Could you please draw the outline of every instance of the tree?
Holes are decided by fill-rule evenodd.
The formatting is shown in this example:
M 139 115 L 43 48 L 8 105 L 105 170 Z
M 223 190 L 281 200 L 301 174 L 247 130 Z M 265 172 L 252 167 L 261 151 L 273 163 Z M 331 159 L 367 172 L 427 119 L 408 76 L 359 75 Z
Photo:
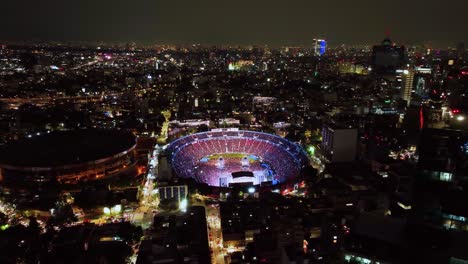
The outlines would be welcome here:
M 57 206 L 55 214 L 49 219 L 50 223 L 53 224 L 58 224 L 69 223 L 74 222 L 78 220 L 73 211 L 73 209 L 71 205 L 67 204 L 62 204 L 58 206 Z
M 206 124 L 202 124 L 198 126 L 198 132 L 206 132 L 210 129 L 209 128 Z

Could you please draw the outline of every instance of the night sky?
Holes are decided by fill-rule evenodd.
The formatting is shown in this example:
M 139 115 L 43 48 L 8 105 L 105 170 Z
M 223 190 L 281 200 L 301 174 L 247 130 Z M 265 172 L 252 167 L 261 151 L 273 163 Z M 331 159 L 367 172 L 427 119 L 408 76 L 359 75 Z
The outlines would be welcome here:
M 468 0 L 391 0 L 386 1 L 374 0 L 236 0 L 93 0 L 3 0 L 0 9 L 0 40 L 23 40 L 128 41 L 169 43 L 236 44 L 309 45 L 314 37 L 325 37 L 333 44 L 347 43 L 352 44 L 374 43 L 384 38 L 387 29 L 395 42 L 408 44 L 429 41 L 454 45 L 459 42 L 468 40 L 467 20 Z

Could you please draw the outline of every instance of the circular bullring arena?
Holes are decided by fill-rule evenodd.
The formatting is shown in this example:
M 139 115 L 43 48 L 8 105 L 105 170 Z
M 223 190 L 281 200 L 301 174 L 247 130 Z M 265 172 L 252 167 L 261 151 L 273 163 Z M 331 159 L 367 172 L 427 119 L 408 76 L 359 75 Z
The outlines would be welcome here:
M 135 159 L 136 138 L 132 133 L 113 130 L 75 130 L 67 131 L 53 132 L 16 141 L 0 148 L 0 183 L 7 185 L 21 185 L 48 182 L 56 179 L 59 183 L 72 184 L 105 178 L 116 174 L 134 163 Z
M 302 148 L 297 144 L 275 135 L 260 132 L 236 130 L 211 130 L 213 131 L 193 134 L 173 141 L 166 149 L 173 169 L 178 176 L 184 178 L 193 178 L 199 182 L 218 187 L 228 187 L 234 184 L 248 184 L 257 185 L 269 181 L 273 185 L 294 179 L 308 163 L 307 155 Z

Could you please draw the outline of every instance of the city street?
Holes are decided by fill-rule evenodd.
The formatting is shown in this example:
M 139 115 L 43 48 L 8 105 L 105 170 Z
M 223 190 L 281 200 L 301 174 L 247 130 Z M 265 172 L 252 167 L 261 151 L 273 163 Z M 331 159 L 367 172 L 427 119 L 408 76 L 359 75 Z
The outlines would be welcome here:
M 205 209 L 208 232 L 208 238 L 210 250 L 212 264 L 225 264 L 224 255 L 223 241 L 221 225 L 220 209 L 218 204 L 211 204 L 209 205 L 205 203 L 211 198 L 209 198 L 195 193 L 194 197 L 201 202 L 197 203 L 196 201 L 193 205 L 199 205 L 204 207 Z

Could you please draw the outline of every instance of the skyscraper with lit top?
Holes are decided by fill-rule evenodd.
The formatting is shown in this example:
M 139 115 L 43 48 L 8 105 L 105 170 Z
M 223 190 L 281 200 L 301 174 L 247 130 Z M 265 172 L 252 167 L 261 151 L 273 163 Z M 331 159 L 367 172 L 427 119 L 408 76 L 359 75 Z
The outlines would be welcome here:
M 371 63 L 372 65 L 373 72 L 379 74 L 394 74 L 397 69 L 402 69 L 405 63 L 405 46 L 396 46 L 389 38 L 385 38 L 382 42 L 381 45 L 377 45 L 373 47 Z

